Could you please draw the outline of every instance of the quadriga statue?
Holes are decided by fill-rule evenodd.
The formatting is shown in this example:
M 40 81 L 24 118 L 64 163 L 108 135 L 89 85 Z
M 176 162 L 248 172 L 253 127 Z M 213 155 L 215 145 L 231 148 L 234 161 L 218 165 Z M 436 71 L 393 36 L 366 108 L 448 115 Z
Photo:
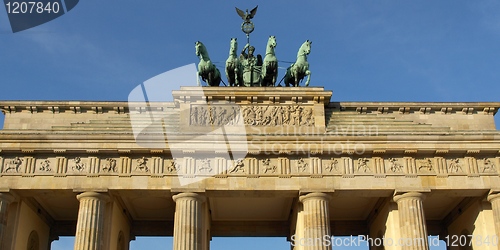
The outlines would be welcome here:
M 226 78 L 227 76 L 229 86 L 241 86 L 243 85 L 242 74 L 242 67 L 237 55 L 237 51 L 238 47 L 237 38 L 231 38 L 230 46 L 229 55 L 228 59 L 226 61 L 226 65 L 225 69 L 226 73 Z
M 211 61 L 206 48 L 202 42 L 198 41 L 195 44 L 196 51 L 196 55 L 201 59 L 198 65 L 198 74 L 202 79 L 204 81 L 210 86 L 219 86 L 221 81 L 221 77 L 220 72 L 216 67 Z
M 267 43 L 266 48 L 266 52 L 263 63 L 261 76 L 262 78 L 262 86 L 275 86 L 276 80 L 277 80 L 278 68 L 278 61 L 275 55 L 275 49 L 277 45 L 275 36 L 270 36 Z
M 307 75 L 308 77 L 304 86 L 308 86 L 310 82 L 311 72 L 309 69 L 309 64 L 307 61 L 307 57 L 311 51 L 311 47 L 312 41 L 306 40 L 301 46 L 298 51 L 297 56 L 296 62 L 291 65 L 291 66 L 287 68 L 286 73 L 284 78 L 284 82 L 286 86 L 293 86 L 297 87 L 302 79 Z

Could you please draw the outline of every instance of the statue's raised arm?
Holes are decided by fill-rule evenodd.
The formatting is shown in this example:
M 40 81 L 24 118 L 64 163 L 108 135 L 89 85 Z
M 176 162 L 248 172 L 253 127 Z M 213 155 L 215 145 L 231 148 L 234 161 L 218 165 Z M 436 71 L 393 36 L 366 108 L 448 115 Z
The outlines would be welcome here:
M 240 59 L 244 59 L 243 60 L 248 58 L 248 54 L 246 53 L 247 49 L 249 49 L 251 46 L 247 43 L 242 50 L 240 54 Z

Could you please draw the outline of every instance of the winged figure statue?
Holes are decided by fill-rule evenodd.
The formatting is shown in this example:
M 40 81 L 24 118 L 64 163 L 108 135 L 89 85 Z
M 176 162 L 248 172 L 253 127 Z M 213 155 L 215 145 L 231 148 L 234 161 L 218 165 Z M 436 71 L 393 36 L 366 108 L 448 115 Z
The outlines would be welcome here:
M 247 8 L 245 13 L 243 10 L 239 9 L 236 6 L 236 10 L 239 16 L 246 22 L 250 22 L 250 18 L 251 20 L 255 15 L 257 11 L 258 6 L 257 6 L 249 12 Z

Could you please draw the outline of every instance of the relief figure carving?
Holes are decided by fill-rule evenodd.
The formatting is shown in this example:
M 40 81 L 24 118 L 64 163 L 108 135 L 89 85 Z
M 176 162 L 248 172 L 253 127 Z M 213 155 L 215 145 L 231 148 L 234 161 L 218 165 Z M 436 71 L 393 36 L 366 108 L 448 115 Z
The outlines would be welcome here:
M 116 160 L 112 158 L 108 158 L 104 161 L 106 161 L 106 163 L 104 167 L 103 168 L 104 171 L 111 172 L 117 172 L 116 165 Z
M 357 171 L 360 172 L 361 172 L 361 171 L 365 173 L 367 172 L 371 172 L 371 170 L 368 165 L 368 161 L 370 161 L 366 158 L 359 158 L 358 161 L 358 166 Z
M 308 165 L 303 158 L 300 158 L 297 163 L 297 167 L 300 173 L 301 172 L 305 172 L 306 170 Z
M 15 158 L 10 161 L 11 162 L 6 163 L 6 167 L 4 171 L 6 174 L 9 171 L 15 171 L 17 174 L 19 171 L 19 169 L 22 163 L 23 159 L 22 159 L 19 157 L 15 157 Z
M 277 169 L 278 168 L 274 165 L 269 164 L 271 163 L 270 159 L 264 159 L 266 160 L 262 160 L 262 161 L 264 168 L 264 173 L 268 173 L 266 172 L 271 171 L 273 173 L 275 173 Z
M 48 160 L 44 160 L 41 164 L 40 168 L 39 169 L 40 171 L 51 172 L 52 170 L 50 166 L 50 161 L 47 159 Z
M 208 107 L 200 106 L 192 106 L 190 110 L 190 125 L 196 126 L 217 125 L 215 126 L 234 125 L 240 125 L 240 111 L 239 107 L 233 106 L 212 106 Z
M 179 173 L 181 169 L 181 165 L 177 162 L 177 159 L 172 159 L 174 160 L 170 160 L 170 162 L 167 167 L 168 172 L 173 173 Z
M 389 158 L 389 160 L 391 163 L 390 170 L 395 173 L 402 172 L 403 172 L 403 166 L 400 164 L 399 164 L 397 159 L 395 158 Z
M 494 164 L 490 159 L 484 158 L 483 161 L 484 161 L 484 165 L 482 171 L 483 173 L 488 172 L 496 172 L 496 169 Z
M 421 167 L 420 165 L 419 170 L 425 170 L 431 172 L 429 171 L 433 171 L 433 164 L 431 159 L 427 159 L 419 161 L 421 162 Z
M 332 172 L 333 170 L 338 171 L 337 166 L 338 162 L 339 161 L 333 158 L 331 158 L 331 160 L 330 164 L 328 164 L 325 168 L 328 172 Z
M 147 163 L 148 159 L 144 157 L 143 157 L 139 159 L 137 159 L 137 161 L 138 165 L 136 166 L 135 170 L 138 170 L 142 172 L 149 172 L 149 168 L 147 167 Z
M 245 125 L 254 126 L 280 126 L 284 125 L 295 126 L 314 126 L 315 121 L 312 107 L 301 107 L 297 105 L 291 106 L 246 106 L 240 111 L 239 107 L 230 106 L 226 107 L 222 106 L 212 106 L 208 107 L 200 106 L 192 106 L 190 110 L 190 124 L 194 126 L 199 126 L 214 125 L 218 126 L 231 125 L 240 125 L 242 121 Z M 240 122 L 241 116 L 243 116 L 243 120 Z
M 207 173 L 211 173 L 213 170 L 213 169 L 210 162 L 212 162 L 208 159 L 203 159 L 205 160 L 201 160 L 201 165 L 198 170 L 203 173 L 203 172 Z
M 245 172 L 244 169 L 244 163 L 243 159 L 239 159 L 234 163 L 234 167 L 228 172 L 231 173 L 236 173 L 240 171 Z
M 85 170 L 85 165 L 82 161 L 80 157 L 76 157 L 72 160 L 76 163 L 75 164 L 72 168 L 73 171 L 76 171 L 81 172 Z
M 448 168 L 449 172 L 455 173 L 462 172 L 462 169 L 460 165 L 460 161 L 458 158 L 456 159 L 451 160 L 451 162 Z

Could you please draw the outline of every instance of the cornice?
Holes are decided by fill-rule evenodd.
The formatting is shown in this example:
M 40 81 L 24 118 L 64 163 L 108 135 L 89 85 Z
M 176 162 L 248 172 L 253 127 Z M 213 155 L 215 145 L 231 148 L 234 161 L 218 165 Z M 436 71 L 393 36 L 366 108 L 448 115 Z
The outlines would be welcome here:
M 469 114 L 473 113 L 496 114 L 500 108 L 500 102 L 330 102 L 327 107 L 344 111 L 355 111 L 359 113 L 399 113 L 403 114 L 408 113 L 419 113 L 423 114 L 432 113 L 443 113 L 441 114 L 458 113 Z

